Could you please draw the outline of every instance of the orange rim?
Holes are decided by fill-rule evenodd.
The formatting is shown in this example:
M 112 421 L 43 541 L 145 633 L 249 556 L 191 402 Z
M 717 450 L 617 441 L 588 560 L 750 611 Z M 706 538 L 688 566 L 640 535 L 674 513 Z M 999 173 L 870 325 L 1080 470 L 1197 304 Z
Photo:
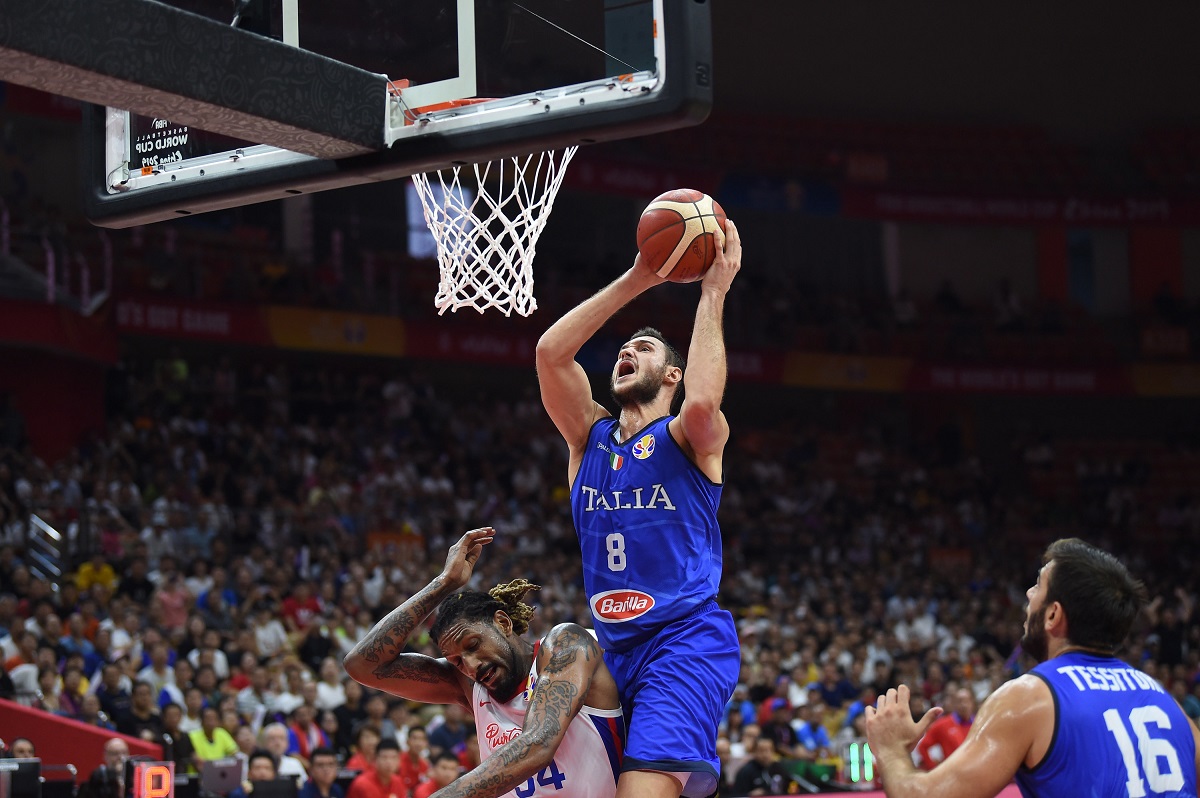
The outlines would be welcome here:
M 491 101 L 496 98 L 461 98 L 414 108 L 406 109 L 405 114 L 406 124 L 411 124 L 417 116 L 427 113 L 478 104 Z M 408 79 L 399 79 L 388 82 L 388 93 L 398 98 L 403 96 L 403 90 L 412 86 Z

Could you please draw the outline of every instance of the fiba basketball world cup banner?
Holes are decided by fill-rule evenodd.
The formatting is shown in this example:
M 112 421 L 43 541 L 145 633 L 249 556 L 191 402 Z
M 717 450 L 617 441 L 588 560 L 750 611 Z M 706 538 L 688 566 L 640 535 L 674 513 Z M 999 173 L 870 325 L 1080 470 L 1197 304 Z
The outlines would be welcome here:
M 247 147 L 252 143 L 178 124 L 166 119 L 130 114 L 130 170 L 147 169 Z

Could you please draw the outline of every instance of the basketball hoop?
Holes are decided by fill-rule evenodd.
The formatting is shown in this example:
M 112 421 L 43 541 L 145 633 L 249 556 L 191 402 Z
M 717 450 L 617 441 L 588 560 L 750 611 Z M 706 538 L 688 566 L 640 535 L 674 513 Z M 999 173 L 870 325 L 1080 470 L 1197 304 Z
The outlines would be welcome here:
M 435 239 L 440 277 L 435 303 L 440 314 L 469 306 L 481 313 L 490 306 L 498 309 L 507 316 L 514 312 L 527 317 L 538 307 L 533 295 L 533 263 L 537 244 L 563 180 L 567 166 L 578 148 L 572 145 L 561 151 L 553 150 L 479 164 L 456 166 L 440 172 L 412 174 L 412 179 L 422 203 L 427 224 Z M 434 191 L 430 177 L 435 175 L 441 191 Z

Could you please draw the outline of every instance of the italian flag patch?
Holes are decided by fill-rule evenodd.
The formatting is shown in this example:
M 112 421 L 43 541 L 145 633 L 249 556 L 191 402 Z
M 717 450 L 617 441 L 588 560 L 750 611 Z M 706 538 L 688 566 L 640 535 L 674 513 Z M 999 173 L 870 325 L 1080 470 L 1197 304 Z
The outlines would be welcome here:
M 613 471 L 618 470 L 623 466 L 625 461 L 624 457 L 614 453 L 610 453 L 610 465 Z

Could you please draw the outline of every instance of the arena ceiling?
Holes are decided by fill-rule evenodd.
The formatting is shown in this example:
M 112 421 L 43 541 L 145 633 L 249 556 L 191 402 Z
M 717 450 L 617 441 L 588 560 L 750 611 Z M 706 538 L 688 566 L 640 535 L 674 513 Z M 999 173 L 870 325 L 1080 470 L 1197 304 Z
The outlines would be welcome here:
M 1070 0 L 1041 3 L 867 0 L 713 0 L 717 110 L 772 109 L 788 115 L 885 121 L 1035 125 L 1078 144 L 1120 144 L 1145 128 L 1200 124 L 1200 45 L 1200 3 L 1172 0 L 1152 3 Z

